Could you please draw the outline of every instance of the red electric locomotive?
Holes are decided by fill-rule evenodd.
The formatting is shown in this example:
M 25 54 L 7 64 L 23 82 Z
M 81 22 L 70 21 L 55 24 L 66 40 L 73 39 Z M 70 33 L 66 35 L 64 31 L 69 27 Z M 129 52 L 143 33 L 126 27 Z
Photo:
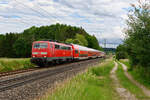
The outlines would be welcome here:
M 102 57 L 106 54 L 102 52 L 97 50 L 93 49 L 78 45 L 74 44 L 66 44 L 53 41 L 47 40 L 45 41 L 37 41 L 33 42 L 32 47 L 32 55 L 31 62 L 36 64 L 40 66 L 44 66 L 48 64 L 49 63 L 58 63 L 68 61 L 72 61 L 76 60 L 87 59 L 99 57 Z

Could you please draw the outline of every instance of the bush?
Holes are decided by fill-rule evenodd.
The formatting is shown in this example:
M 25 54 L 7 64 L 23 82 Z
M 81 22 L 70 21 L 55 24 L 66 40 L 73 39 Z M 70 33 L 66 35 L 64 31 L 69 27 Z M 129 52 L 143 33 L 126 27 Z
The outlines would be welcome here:
M 133 9 L 129 15 L 129 18 L 127 22 L 128 28 L 127 27 L 125 34 L 126 32 L 127 37 L 125 41 L 125 45 L 127 46 L 127 52 L 131 61 L 132 65 L 137 65 L 143 67 L 150 67 L 150 27 L 149 29 L 150 23 L 150 15 L 149 8 L 150 4 L 147 3 L 143 1 L 144 2 L 139 2 L 139 6 L 131 5 L 133 6 L 132 10 Z

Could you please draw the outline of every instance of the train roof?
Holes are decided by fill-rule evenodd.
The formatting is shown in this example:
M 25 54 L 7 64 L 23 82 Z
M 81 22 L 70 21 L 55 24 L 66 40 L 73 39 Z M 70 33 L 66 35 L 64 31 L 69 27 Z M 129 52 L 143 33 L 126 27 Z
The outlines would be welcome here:
M 36 41 L 32 42 L 34 43 L 47 42 L 53 43 L 59 45 L 67 46 L 70 47 L 71 45 L 72 44 L 63 43 L 54 41 L 42 40 L 40 41 Z
M 75 44 L 72 44 L 74 47 L 80 49 L 78 50 L 90 51 L 94 51 L 97 52 L 95 51 L 99 52 L 100 52 L 100 51 L 90 48 L 79 45 Z

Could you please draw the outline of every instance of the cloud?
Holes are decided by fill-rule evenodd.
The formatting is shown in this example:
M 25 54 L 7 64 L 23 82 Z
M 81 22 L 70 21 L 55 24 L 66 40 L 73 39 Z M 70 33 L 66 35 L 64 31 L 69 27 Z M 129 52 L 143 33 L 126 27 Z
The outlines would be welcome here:
M 118 39 L 123 39 L 124 35 L 121 30 L 125 27 L 125 21 L 128 17 L 127 16 L 128 11 L 131 9 L 130 4 L 133 3 L 137 3 L 137 0 L 83 0 L 32 0 L 1 0 L 0 3 L 0 32 L 1 34 L 5 34 L 7 32 L 22 32 L 23 30 L 32 26 L 38 26 L 54 24 L 58 22 L 63 24 L 67 24 L 82 27 L 90 34 L 94 34 L 99 40 L 103 40 L 105 38 L 111 41 L 111 40 Z

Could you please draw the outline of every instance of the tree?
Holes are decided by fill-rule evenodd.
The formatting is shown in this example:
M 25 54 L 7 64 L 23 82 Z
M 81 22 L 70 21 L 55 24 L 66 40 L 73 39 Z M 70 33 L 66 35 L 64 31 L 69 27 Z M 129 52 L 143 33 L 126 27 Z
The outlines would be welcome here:
M 19 57 L 17 58 L 22 57 L 27 57 L 27 55 L 26 55 L 28 51 L 26 50 L 28 50 L 27 47 L 28 49 L 26 41 L 22 38 L 21 38 L 19 39 L 15 42 L 13 46 L 13 50 L 15 51 L 16 57 Z
M 134 65 L 138 65 L 144 67 L 150 67 L 150 11 L 149 13 L 150 4 L 148 4 L 144 2 L 139 2 L 139 4 L 138 6 L 132 5 L 133 9 L 129 14 L 129 19 L 127 21 L 128 28 L 126 29 L 126 33 L 127 37 L 126 38 L 125 43 L 127 46 L 127 52 L 129 56 L 130 60 L 133 66 Z
M 74 40 L 72 39 L 66 39 L 66 41 L 64 42 L 69 43 L 74 43 Z
M 5 35 L 4 37 L 4 35 L 0 35 L 0 57 L 4 57 L 4 55 L 3 51 L 4 47 L 3 43 Z
M 75 39 L 68 39 L 64 42 L 68 43 L 79 44 L 77 45 L 87 46 L 88 44 L 88 43 L 84 36 L 79 34 L 76 34 Z
M 2 36 L 3 38 L 1 40 L 0 51 L 2 56 L 5 57 L 15 57 L 15 53 L 12 48 L 14 43 L 15 43 L 16 39 L 18 38 L 19 34 L 15 33 L 6 33 L 6 35 Z
M 128 58 L 127 51 L 126 53 L 126 48 L 124 44 L 122 44 L 118 46 L 116 50 L 116 58 L 117 60 L 122 59 Z
M 99 45 L 99 43 L 95 36 L 93 35 L 94 36 L 88 35 L 86 35 L 86 38 L 88 42 L 88 47 L 91 48 L 99 50 L 103 50 L 102 49 Z
M 88 43 L 86 39 L 83 35 L 77 34 L 76 35 L 76 40 L 74 41 L 78 41 L 79 44 L 84 46 L 88 46 Z

